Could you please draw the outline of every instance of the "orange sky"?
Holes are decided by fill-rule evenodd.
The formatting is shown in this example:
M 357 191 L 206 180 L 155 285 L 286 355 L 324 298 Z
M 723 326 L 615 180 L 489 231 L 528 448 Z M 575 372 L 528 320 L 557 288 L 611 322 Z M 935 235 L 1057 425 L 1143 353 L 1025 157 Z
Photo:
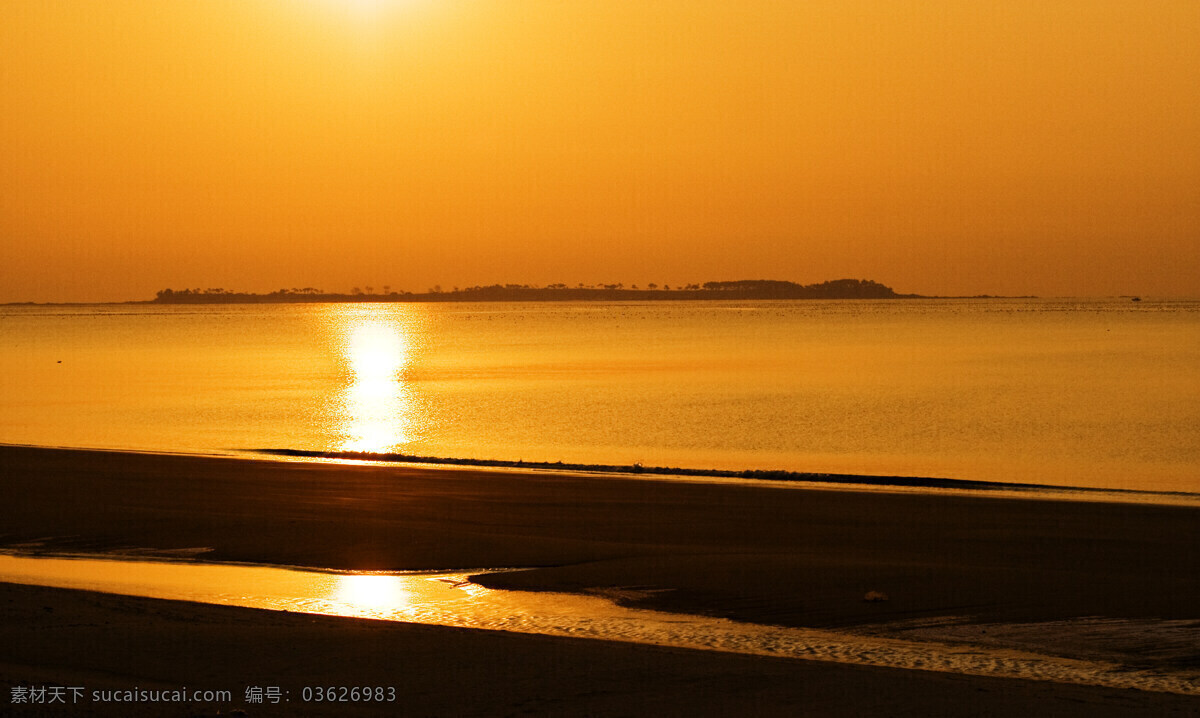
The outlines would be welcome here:
M 162 287 L 221 287 L 261 291 L 305 285 L 340 291 L 364 285 L 421 291 L 432 285 L 568 282 L 680 283 L 721 279 L 774 278 L 808 282 L 844 277 L 872 278 L 902 291 L 945 294 L 1200 295 L 1200 1 L 1026 0 L 983 1 L 721 0 L 10 0 L 0 34 L 0 302 L 146 299 Z

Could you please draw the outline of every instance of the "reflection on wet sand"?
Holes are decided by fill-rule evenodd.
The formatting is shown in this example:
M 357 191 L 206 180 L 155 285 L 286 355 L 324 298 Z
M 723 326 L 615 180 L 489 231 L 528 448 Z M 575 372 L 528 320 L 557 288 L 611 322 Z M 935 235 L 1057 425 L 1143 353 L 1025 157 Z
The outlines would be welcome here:
M 414 623 L 670 646 L 693 649 L 977 675 L 999 676 L 1200 696 L 1200 682 L 1194 674 L 1141 669 L 1113 662 L 1055 657 L 1032 652 L 1039 644 L 1021 649 L 961 643 L 917 642 L 884 636 L 740 623 L 724 619 L 623 608 L 604 598 L 567 594 L 491 590 L 467 581 L 468 574 L 345 574 L 257 566 L 40 558 L 0 555 L 0 581 L 81 589 L 129 595 L 329 615 L 376 618 Z M 1145 622 L 1137 630 L 1186 630 L 1175 622 Z
M 355 574 L 336 576 L 336 587 L 333 594 L 333 600 L 347 607 L 351 612 L 343 615 L 360 615 L 362 611 L 394 611 L 410 603 L 410 596 L 399 577 L 394 575 Z

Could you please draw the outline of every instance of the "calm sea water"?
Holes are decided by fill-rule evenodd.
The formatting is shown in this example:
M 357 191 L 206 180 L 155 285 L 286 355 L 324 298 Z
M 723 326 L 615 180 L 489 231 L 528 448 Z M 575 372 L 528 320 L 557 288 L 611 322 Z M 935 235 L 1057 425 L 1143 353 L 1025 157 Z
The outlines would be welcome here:
M 724 468 L 779 468 L 804 471 L 910 475 L 1116 488 L 1200 491 L 1200 302 L 1021 300 L 444 304 L 0 307 L 0 443 L 204 452 L 263 448 L 386 451 L 435 456 Z

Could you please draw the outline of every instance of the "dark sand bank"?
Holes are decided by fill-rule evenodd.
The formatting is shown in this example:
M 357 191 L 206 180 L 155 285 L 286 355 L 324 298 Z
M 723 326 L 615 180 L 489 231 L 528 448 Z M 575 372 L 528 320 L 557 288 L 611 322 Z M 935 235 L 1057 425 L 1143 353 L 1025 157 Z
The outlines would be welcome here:
M 543 566 L 541 570 L 483 577 L 487 586 L 581 590 L 598 586 L 647 589 L 644 605 L 792 625 L 831 626 L 948 614 L 1007 620 L 1036 620 L 1099 615 L 1128 618 L 1196 619 L 1200 594 L 1200 509 L 1189 507 L 983 498 L 956 495 L 806 490 L 458 469 L 316 464 L 128 453 L 1 447 L 0 545 L 37 542 L 28 549 L 67 552 L 208 548 L 204 559 L 351 569 L 436 569 L 475 566 Z M 862 596 L 871 589 L 889 594 L 888 603 L 863 603 Z
M 0 545 L 30 551 L 77 552 L 209 549 L 203 559 L 369 570 L 540 565 L 538 570 L 485 576 L 479 582 L 495 587 L 607 592 L 639 606 L 719 615 L 772 624 L 869 628 L 886 621 L 966 616 L 975 621 L 1039 621 L 1088 616 L 1199 620 L 1200 508 L 988 498 L 961 495 L 832 491 L 460 469 L 318 464 L 0 446 Z M 242 674 L 273 675 L 277 683 L 383 681 L 421 694 L 411 714 L 498 715 L 518 713 L 752 715 L 1171 715 L 1200 710 L 1198 698 L 651 648 L 638 646 L 310 617 L 0 585 L 2 623 L 0 674 L 11 682 L 86 675 L 128 686 L 131 678 L 201 686 L 208 676 L 234 683 Z M 1194 668 L 1200 648 L 1188 658 L 1174 651 L 1163 668 Z M 888 593 L 887 602 L 864 602 L 867 590 Z M 1129 662 L 1153 668 L 1160 657 Z

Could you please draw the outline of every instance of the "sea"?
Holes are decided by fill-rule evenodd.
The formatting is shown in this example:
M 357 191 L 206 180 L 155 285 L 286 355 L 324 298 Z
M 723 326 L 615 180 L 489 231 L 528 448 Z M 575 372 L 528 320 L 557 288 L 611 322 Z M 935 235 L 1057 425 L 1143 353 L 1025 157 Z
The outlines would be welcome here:
M 926 477 L 1161 492 L 1200 492 L 1200 300 L 986 299 L 457 303 L 11 305 L 0 307 L 0 443 L 215 454 L 278 450 L 374 452 L 463 459 Z

